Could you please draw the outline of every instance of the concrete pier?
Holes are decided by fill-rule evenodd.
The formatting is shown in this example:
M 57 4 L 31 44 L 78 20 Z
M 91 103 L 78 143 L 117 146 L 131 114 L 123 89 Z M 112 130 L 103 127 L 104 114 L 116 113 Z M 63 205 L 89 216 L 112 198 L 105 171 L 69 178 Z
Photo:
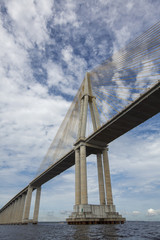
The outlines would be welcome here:
M 87 117 L 88 103 L 90 108 L 92 122 L 94 131 L 95 131 L 100 127 L 100 123 L 98 111 L 96 105 L 95 98 L 92 93 L 91 84 L 87 73 L 84 82 L 84 94 L 81 98 L 81 106 L 79 122 L 78 139 L 75 145 L 75 204 L 74 209 L 71 215 L 66 220 L 68 224 L 111 224 L 124 223 L 125 219 L 117 212 L 113 203 L 111 184 L 109 165 L 107 149 L 103 144 L 99 146 L 99 143 L 92 145 L 93 144 L 88 145 L 84 142 L 85 138 Z M 97 158 L 98 181 L 99 187 L 99 195 L 100 205 L 94 205 L 88 204 L 87 181 L 87 174 L 86 155 L 88 148 L 91 153 L 96 154 Z M 103 156 L 103 165 L 102 162 L 102 154 Z M 107 198 L 105 201 L 105 194 Z M 102 176 L 104 171 L 104 177 Z M 105 184 L 103 183 L 105 178 Z
M 105 184 L 106 189 L 107 201 L 107 205 L 113 205 L 112 189 L 111 186 L 110 170 L 109 168 L 108 153 L 106 148 L 104 151 L 103 149 L 103 164 L 104 168 Z
M 88 200 L 87 187 L 87 173 L 86 158 L 86 146 L 82 145 L 81 147 L 80 145 L 80 152 L 81 168 L 81 204 L 88 204 Z
M 99 195 L 100 203 L 101 204 L 97 205 L 88 204 L 87 186 L 86 157 L 86 150 L 87 146 L 85 146 L 81 145 L 80 150 L 84 153 L 82 154 L 80 153 L 81 175 L 81 201 L 80 203 L 76 200 L 80 198 L 79 197 L 77 189 L 75 189 L 75 194 L 78 196 L 75 196 L 76 202 L 75 200 L 75 205 L 72 214 L 66 220 L 68 224 L 122 224 L 125 222 L 125 218 L 124 218 L 117 212 L 116 211 L 115 205 L 113 205 L 113 201 L 111 187 L 111 181 L 110 177 L 108 157 L 107 153 L 107 149 L 103 150 L 102 149 L 103 155 L 103 162 L 104 164 L 102 166 L 102 153 L 97 153 L 97 163 L 98 173 L 99 191 Z M 106 185 L 107 201 L 105 201 L 105 191 L 104 184 L 103 171 L 104 169 L 105 181 Z M 74 177 L 79 178 L 79 174 Z M 74 186 L 76 187 L 79 185 L 77 184 Z M 77 174 L 77 171 L 75 171 L 75 174 Z
M 99 193 L 100 205 L 105 205 L 105 198 L 104 183 L 103 173 L 102 162 L 102 158 L 100 153 L 98 153 L 97 156 L 97 163 L 98 177 L 99 189 Z
M 33 187 L 29 186 L 28 189 L 25 203 L 24 210 L 24 214 L 22 222 L 22 224 L 28 224 L 29 222 L 29 217 L 30 211 L 31 201 L 32 195 Z
M 13 207 L 12 211 L 11 222 L 9 223 L 14 224 L 15 222 L 14 221 L 15 217 L 15 213 L 16 205 L 16 199 L 13 203 Z
M 14 213 L 14 224 L 17 224 L 18 222 L 19 206 L 19 203 L 20 199 L 19 197 L 16 201 L 16 205 Z
M 81 203 L 81 183 L 80 168 L 80 153 L 79 149 L 76 149 L 75 152 L 75 204 L 77 205 Z
M 33 219 L 33 224 L 37 224 L 38 222 L 39 209 L 40 203 L 41 188 L 42 187 L 37 188 L 36 197 L 35 201 L 35 205 Z
M 86 205 L 75 205 L 74 207 L 74 211 L 73 211 L 71 216 L 67 219 L 66 220 L 68 224 L 73 225 L 93 224 L 122 224 L 125 222 L 125 218 L 124 218 L 117 212 L 112 212 L 110 208 L 106 205 L 93 205 L 90 204 Z
M 18 222 L 16 223 L 21 224 L 22 224 L 23 217 L 24 207 L 26 194 L 22 194 L 20 201 L 19 208 Z

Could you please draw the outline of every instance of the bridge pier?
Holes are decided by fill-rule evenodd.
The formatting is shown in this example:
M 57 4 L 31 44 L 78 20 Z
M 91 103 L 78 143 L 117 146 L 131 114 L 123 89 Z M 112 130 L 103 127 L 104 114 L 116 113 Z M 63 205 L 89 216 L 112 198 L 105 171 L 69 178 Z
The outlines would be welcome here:
M 82 86 L 83 92 L 81 99 L 81 103 L 78 136 L 78 140 L 75 144 L 75 204 L 73 212 L 67 220 L 68 224 L 97 224 L 124 223 L 125 219 L 117 212 L 116 213 L 115 205 L 113 205 L 113 202 L 110 173 L 107 149 L 105 144 L 101 142 L 97 142 L 93 144 L 87 144 L 85 141 L 86 125 L 87 119 L 88 103 L 90 108 L 92 122 L 94 131 L 95 131 L 100 127 L 100 123 L 98 111 L 96 106 L 95 97 L 93 96 L 91 84 L 88 73 L 86 75 L 84 81 L 84 85 Z M 98 181 L 99 187 L 99 195 L 100 205 L 94 205 L 88 204 L 87 181 L 87 173 L 86 156 L 89 156 L 91 154 L 96 154 L 97 158 Z M 103 166 L 102 163 L 102 155 L 103 157 Z M 106 200 L 104 199 L 106 195 Z
M 109 168 L 108 153 L 108 149 L 104 149 L 106 150 L 103 150 L 103 161 L 104 171 L 105 181 L 106 193 L 107 201 L 107 205 L 113 205 L 112 189 L 111 186 L 110 170 Z
M 32 195 L 33 187 L 29 186 L 28 189 L 27 193 L 26 198 L 24 209 L 24 214 L 22 222 L 22 224 L 28 224 L 29 222 L 29 217 L 30 211 L 31 201 Z
M 15 204 L 14 213 L 13 220 L 13 224 L 17 224 L 17 218 L 18 212 L 19 208 L 18 210 L 19 206 L 19 198 L 15 200 Z
M 98 152 L 96 153 L 97 157 L 98 178 L 99 188 L 99 194 L 100 204 L 98 205 L 88 204 L 87 183 L 87 175 L 86 166 L 85 153 L 88 146 L 84 146 L 86 147 L 81 149 L 83 149 L 83 154 L 78 155 L 79 149 L 75 149 L 75 202 L 74 209 L 71 215 L 66 220 L 68 224 L 109 224 L 113 223 L 115 224 L 120 223 L 124 223 L 125 219 L 117 212 L 114 204 L 113 203 L 110 174 L 108 158 L 107 149 L 102 149 L 100 154 L 99 149 L 97 149 Z M 102 164 L 102 154 L 103 156 L 103 167 Z M 81 179 L 81 189 L 80 186 L 80 177 L 83 181 Z M 103 179 L 103 171 L 105 177 Z M 107 199 L 105 201 L 105 194 Z M 105 184 L 103 183 L 105 178 Z M 81 148 L 83 146 L 83 145 L 79 147 Z M 79 160 L 80 157 L 80 162 Z M 80 197 L 81 194 L 81 199 Z
M 21 200 L 19 208 L 19 213 L 18 224 L 22 224 L 24 209 L 25 202 L 26 196 L 26 194 L 22 194 L 21 199 Z
M 81 181 L 80 172 L 81 172 L 80 169 L 80 153 L 79 149 L 76 149 L 75 152 L 75 204 L 78 205 L 81 203 L 81 184 L 80 179 Z
M 5 210 L 4 210 L 1 215 L 1 223 L 4 224 L 5 220 Z
M 86 147 L 87 146 L 84 145 L 80 146 L 80 163 L 81 169 L 80 167 L 81 171 L 81 204 L 85 204 L 84 205 L 88 204 L 88 200 L 87 187 L 87 173 L 86 158 Z
M 13 207 L 11 219 L 11 224 L 12 224 L 16 223 L 14 221 L 15 215 L 16 201 L 17 200 L 14 200 L 13 205 Z
M 105 205 L 105 198 L 104 183 L 103 173 L 102 162 L 102 158 L 100 153 L 97 153 L 97 165 L 98 175 L 99 191 L 99 195 L 100 205 Z
M 16 205 L 15 213 L 14 222 L 16 224 L 18 224 L 19 215 L 20 205 L 21 200 L 21 196 L 20 195 L 16 201 L 17 202 Z
M 33 220 L 30 220 L 29 217 L 30 210 L 31 204 L 32 193 L 35 188 L 34 188 L 31 186 L 29 186 L 27 191 L 24 192 L 10 202 L 3 211 L 0 212 L 0 224 L 27 224 L 30 222 L 34 223 L 32 224 L 37 224 L 38 222 L 38 218 L 40 201 L 41 187 L 37 187 L 36 197 L 35 202 L 34 211 Z
M 28 224 L 30 222 L 34 223 L 32 224 L 37 224 L 38 222 L 38 218 L 40 202 L 41 188 L 42 187 L 38 187 L 36 191 L 36 196 L 34 209 L 33 220 L 30 220 L 29 218 L 31 203 L 33 188 L 34 187 L 30 186 L 29 185 L 26 197 L 25 203 L 25 205 L 23 200 L 22 210 L 23 209 L 24 209 L 24 213 L 22 221 L 22 224 Z M 21 217 L 23 213 L 21 211 Z
M 35 208 L 34 206 L 33 224 L 37 224 L 38 222 L 39 209 L 40 203 L 41 188 L 42 187 L 38 187 L 36 191 Z

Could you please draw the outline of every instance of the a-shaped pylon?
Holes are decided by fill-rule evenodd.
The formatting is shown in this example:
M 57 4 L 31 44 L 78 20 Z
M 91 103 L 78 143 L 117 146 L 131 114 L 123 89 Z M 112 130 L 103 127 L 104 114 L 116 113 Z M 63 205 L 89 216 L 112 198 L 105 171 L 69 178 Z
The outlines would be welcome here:
M 88 110 L 88 105 L 89 105 L 94 132 L 100 127 L 100 120 L 99 115 L 96 104 L 96 100 L 93 95 L 91 83 L 89 76 L 87 72 L 82 85 L 81 103 L 78 133 L 78 138 L 75 144 L 75 202 L 74 211 L 71 216 L 67 220 L 68 224 L 89 224 L 124 223 L 125 219 L 115 211 L 115 205 L 113 205 L 113 201 L 111 183 L 109 165 L 107 147 L 104 143 L 100 141 L 89 144 L 85 141 L 86 133 L 87 116 Z M 97 156 L 98 179 L 99 185 L 99 191 L 100 205 L 94 205 L 88 204 L 87 181 L 87 172 L 86 157 L 91 154 L 96 154 Z M 103 157 L 103 164 L 102 161 L 102 155 Z

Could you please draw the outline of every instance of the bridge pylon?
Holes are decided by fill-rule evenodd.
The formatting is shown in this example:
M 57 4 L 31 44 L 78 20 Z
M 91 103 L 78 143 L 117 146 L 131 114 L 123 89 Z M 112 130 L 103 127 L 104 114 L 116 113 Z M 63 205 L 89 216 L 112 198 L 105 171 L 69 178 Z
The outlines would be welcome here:
M 96 99 L 93 95 L 91 83 L 89 76 L 87 72 L 82 85 L 82 92 L 80 102 L 80 112 L 78 134 L 78 138 L 74 146 L 75 146 L 75 202 L 74 209 L 71 215 L 66 219 L 69 224 L 113 224 L 124 223 L 125 219 L 117 212 L 114 204 L 113 203 L 112 191 L 110 173 L 108 157 L 108 148 L 106 144 L 100 141 L 91 143 L 87 143 L 85 140 L 87 119 L 88 107 L 89 106 L 94 131 L 101 127 L 100 123 L 100 119 L 96 104 Z M 88 204 L 87 179 L 87 170 L 86 157 L 94 153 L 97 157 L 98 182 L 99 184 L 99 198 L 100 204 L 98 205 Z

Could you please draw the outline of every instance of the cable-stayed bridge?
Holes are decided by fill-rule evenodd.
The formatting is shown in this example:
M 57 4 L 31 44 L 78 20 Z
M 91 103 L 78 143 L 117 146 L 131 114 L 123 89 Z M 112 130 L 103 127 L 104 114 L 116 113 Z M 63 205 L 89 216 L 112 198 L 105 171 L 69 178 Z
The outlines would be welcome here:
M 126 46 L 103 63 L 87 73 L 55 137 L 45 157 L 40 166 L 37 176 L 20 192 L 5 205 L 0 211 L 0 224 L 25 224 L 29 222 L 29 215 L 31 202 L 32 192 L 37 189 L 33 221 L 33 223 L 37 223 L 38 217 L 41 188 L 43 184 L 56 176 L 75 164 L 75 204 L 73 214 L 66 220 L 70 224 L 122 223 L 126 220 L 117 213 L 113 201 L 108 158 L 107 149 L 109 143 L 150 118 L 160 112 L 160 60 L 159 56 L 160 44 L 160 23 L 158 22 L 144 33 Z M 99 193 L 100 205 L 95 205 L 88 204 L 87 179 L 86 157 L 94 153 L 97 157 L 97 164 L 99 188 Z

